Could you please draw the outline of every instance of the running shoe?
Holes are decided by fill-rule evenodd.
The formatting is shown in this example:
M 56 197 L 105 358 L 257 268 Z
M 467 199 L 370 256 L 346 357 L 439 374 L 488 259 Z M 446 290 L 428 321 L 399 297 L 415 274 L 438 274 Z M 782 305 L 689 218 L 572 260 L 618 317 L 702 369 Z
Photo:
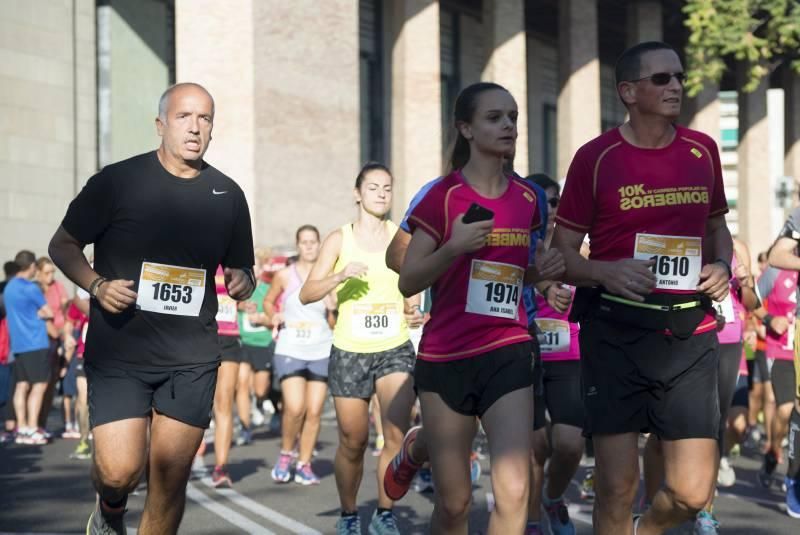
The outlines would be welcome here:
M 710 512 L 703 510 L 697 515 L 694 527 L 693 535 L 718 535 L 719 523 Z
M 26 428 L 19 428 L 15 436 L 15 444 L 30 444 L 29 439 L 31 432 Z
M 50 440 L 46 434 L 45 435 L 46 431 L 42 429 L 37 429 L 28 435 L 28 440 L 25 444 L 36 445 L 46 445 Z
M 228 488 L 232 487 L 232 481 L 230 477 L 227 469 L 223 466 L 215 466 L 211 476 L 213 488 L 228 487 Z
M 758 480 L 763 487 L 768 488 L 771 486 L 773 475 L 778 463 L 778 461 L 775 455 L 772 451 L 768 451 L 764 456 L 764 460 L 761 468 L 758 473 Z
M 336 523 L 336 535 L 362 535 L 360 519 L 356 513 L 356 515 L 340 517 Z
M 319 484 L 320 480 L 316 474 L 312 470 L 310 463 L 297 463 L 294 477 L 294 481 L 299 484 L 306 486 Z
M 787 512 L 791 517 L 800 519 L 800 482 L 799 480 L 787 477 L 785 478 L 786 494 L 786 500 Z
M 430 491 L 434 491 L 434 485 L 433 481 L 432 472 L 429 468 L 420 468 L 414 480 L 414 490 L 419 493 Z
M 538 522 L 529 522 L 526 526 L 524 533 L 524 535 L 544 535 L 544 532 Z
M 86 535 L 126 535 L 126 530 L 124 519 L 125 509 L 118 513 L 113 513 L 103 512 L 98 501 L 95 509 L 90 516 L 87 526 Z
M 414 478 L 421 465 L 414 463 L 408 454 L 408 450 L 411 446 L 416 438 L 421 426 L 416 426 L 409 429 L 404 438 L 399 452 L 392 460 L 387 468 L 383 481 L 385 491 L 388 497 L 395 501 L 399 500 L 407 493 Z
M 70 458 L 74 459 L 85 460 L 91 458 L 91 447 L 86 439 L 80 441 L 76 447 L 76 448 L 72 454 L 70 454 Z
M 470 478 L 473 485 L 478 481 L 481 475 L 482 471 L 481 464 L 476 451 L 471 454 L 470 469 Z
M 77 428 L 77 426 L 73 423 L 69 423 L 65 425 L 65 430 L 62 432 L 61 437 L 67 439 L 80 439 L 80 433 Z
M 581 499 L 588 500 L 594 500 L 595 497 L 594 486 L 593 470 L 589 469 L 586 473 L 581 484 L 580 493 Z
M 383 435 L 377 435 L 376 437 L 374 449 L 372 451 L 372 455 L 376 457 L 381 455 L 382 452 L 385 445 L 385 439 Z
M 285 483 L 290 481 L 292 477 L 291 471 L 292 459 L 291 453 L 281 452 L 277 461 L 271 473 L 271 476 L 274 481 L 280 483 Z
M 0 436 L 0 444 L 14 443 L 15 441 L 16 436 L 16 432 L 12 431 L 4 431 Z
M 242 427 L 240 432 L 237 437 L 235 441 L 235 446 L 243 446 L 252 443 L 253 439 L 252 431 L 248 428 Z
M 736 474 L 734 469 L 730 463 L 728 457 L 722 457 L 720 460 L 720 465 L 717 480 L 718 486 L 725 488 L 733 486 L 736 481 Z
M 576 530 L 570 518 L 567 506 L 563 497 L 545 504 L 546 499 L 543 495 L 542 500 L 543 507 L 548 518 L 552 535 L 576 535 Z
M 190 477 L 193 479 L 201 479 L 207 475 L 207 468 L 203 460 L 202 455 L 196 455 L 193 460 Z
M 368 535 L 401 535 L 397 527 L 394 515 L 392 511 L 385 511 L 379 514 L 376 510 L 368 527 Z

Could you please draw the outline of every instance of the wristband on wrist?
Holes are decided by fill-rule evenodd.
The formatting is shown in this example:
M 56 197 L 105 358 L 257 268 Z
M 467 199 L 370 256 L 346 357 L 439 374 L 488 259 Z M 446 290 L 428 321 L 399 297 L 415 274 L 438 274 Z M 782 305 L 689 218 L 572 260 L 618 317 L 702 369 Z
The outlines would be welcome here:
M 90 284 L 87 290 L 91 297 L 96 299 L 97 292 L 102 284 L 108 280 L 101 276 L 96 277 Z
M 769 314 L 766 314 L 762 320 L 763 325 L 768 328 L 772 328 L 770 326 L 773 316 Z

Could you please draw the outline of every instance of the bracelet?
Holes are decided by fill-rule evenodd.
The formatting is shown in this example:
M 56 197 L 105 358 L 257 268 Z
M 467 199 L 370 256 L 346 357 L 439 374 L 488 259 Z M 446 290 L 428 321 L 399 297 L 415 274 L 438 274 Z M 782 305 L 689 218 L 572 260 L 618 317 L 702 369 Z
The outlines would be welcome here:
M 96 298 L 96 294 L 99 288 L 102 283 L 107 282 L 107 279 L 101 276 L 99 276 L 92 281 L 87 289 L 87 293 L 88 292 L 92 298 Z
M 772 319 L 773 321 L 773 316 L 769 314 L 766 314 L 762 320 L 763 325 L 768 328 L 772 328 L 770 326 Z

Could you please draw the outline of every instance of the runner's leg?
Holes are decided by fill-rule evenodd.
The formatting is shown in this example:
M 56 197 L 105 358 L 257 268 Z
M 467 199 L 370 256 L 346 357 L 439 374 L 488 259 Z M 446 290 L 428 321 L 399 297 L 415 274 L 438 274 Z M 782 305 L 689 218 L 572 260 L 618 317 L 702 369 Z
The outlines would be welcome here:
M 306 388 L 307 382 L 305 378 L 301 376 L 292 376 L 284 378 L 281 382 L 281 387 L 283 403 L 281 452 L 291 452 L 294 448 L 297 437 L 301 430 L 307 409 L 306 404 Z
M 525 527 L 530 486 L 530 474 L 531 428 L 533 420 L 533 389 L 529 387 L 513 391 L 499 398 L 482 416 L 481 421 L 488 438 L 491 458 L 491 475 L 492 487 L 495 499 L 495 508 L 491 514 L 488 533 L 498 535 L 509 533 L 522 533 Z
M 176 533 L 184 512 L 186 496 L 186 487 L 194 455 L 198 448 L 202 439 L 204 430 L 199 427 L 192 426 L 153 411 L 148 469 L 148 489 L 143 513 L 138 531 L 139 535 L 156 535 Z
M 239 362 L 223 361 L 219 367 L 213 406 L 215 425 L 215 438 L 214 442 L 215 462 L 216 466 L 225 466 L 228 461 L 233 431 L 233 400 L 238 374 Z
M 630 432 L 621 434 L 593 434 L 593 440 L 596 463 L 594 474 L 596 495 L 593 514 L 595 535 L 632 535 L 631 513 L 639 482 L 638 443 L 639 433 Z
M 94 485 L 101 499 L 108 504 L 120 503 L 136 488 L 145 470 L 147 450 L 147 428 L 150 421 L 146 418 L 129 418 L 95 426 L 92 431 L 94 436 L 94 459 L 92 473 Z
M 334 397 L 339 434 L 339 443 L 336 453 L 334 465 L 337 487 L 342 511 L 348 513 L 357 511 L 357 494 L 363 474 L 364 453 L 367 447 L 369 427 L 368 414 L 368 399 Z
M 304 463 L 310 463 L 313 454 L 313 450 L 318 438 L 320 429 L 321 415 L 328 392 L 327 383 L 323 381 L 312 380 L 307 382 L 305 389 L 306 406 L 305 417 L 300 435 L 299 455 L 298 460 Z
M 375 384 L 378 403 L 381 410 L 381 417 L 385 444 L 378 460 L 377 476 L 379 496 L 378 503 L 378 508 L 391 508 L 393 502 L 385 493 L 383 482 L 383 476 L 390 462 L 399 451 L 405 434 L 409 430 L 411 410 L 415 400 L 415 396 L 412 384 L 413 380 L 409 373 L 395 372 L 378 378 Z

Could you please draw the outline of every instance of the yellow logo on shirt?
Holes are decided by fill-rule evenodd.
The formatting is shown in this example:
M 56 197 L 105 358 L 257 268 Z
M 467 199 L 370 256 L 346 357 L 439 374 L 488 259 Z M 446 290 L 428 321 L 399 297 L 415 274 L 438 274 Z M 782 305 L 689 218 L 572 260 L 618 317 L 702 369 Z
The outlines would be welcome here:
M 524 247 L 528 248 L 530 245 L 530 231 L 526 229 L 521 229 L 515 228 L 511 229 L 505 228 L 496 228 L 487 236 L 486 245 L 496 247 Z
M 693 155 L 699 159 L 700 158 L 702 158 L 702 154 L 700 150 L 696 148 L 692 148 L 690 151 Z
M 653 207 L 687 205 L 694 204 L 709 204 L 709 194 L 707 186 L 687 186 L 663 188 L 648 190 L 644 190 L 644 184 L 637 184 L 621 187 L 617 190 L 620 195 L 620 210 L 626 211 L 634 209 Z

